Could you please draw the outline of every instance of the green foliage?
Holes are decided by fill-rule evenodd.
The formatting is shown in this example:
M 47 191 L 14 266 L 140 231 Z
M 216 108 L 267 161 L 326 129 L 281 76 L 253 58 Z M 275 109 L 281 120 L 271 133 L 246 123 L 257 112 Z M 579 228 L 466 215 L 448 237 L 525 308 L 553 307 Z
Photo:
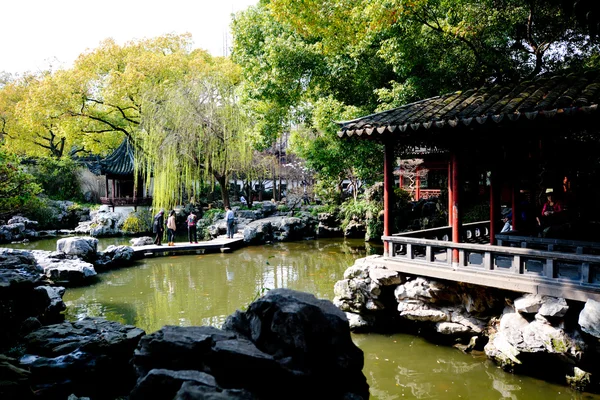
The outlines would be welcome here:
M 339 206 L 338 206 L 334 204 L 326 204 L 324 205 L 316 206 L 312 208 L 310 212 L 314 216 L 316 216 L 321 213 L 330 213 L 336 215 L 338 214 L 339 210 Z
M 149 209 L 143 209 L 133 213 L 130 213 L 123 223 L 122 229 L 125 233 L 130 234 L 134 234 L 150 232 L 152 231 L 153 215 Z
M 37 221 L 39 225 L 37 226 L 42 229 L 56 228 L 57 220 L 56 213 L 54 209 L 50 204 L 50 202 L 48 198 L 40 196 L 33 202 L 32 207 L 30 207 L 25 211 L 23 213 L 26 217 L 33 221 Z
M 26 212 L 34 210 L 40 206 L 40 199 L 36 196 L 43 190 L 35 181 L 34 177 L 25 171 L 21 164 L 19 158 L 6 152 L 5 150 L 0 148 L 0 216 L 4 216 L 13 215 L 20 212 Z
M 41 158 L 37 160 L 36 165 L 30 169 L 36 180 L 42 187 L 46 195 L 50 198 L 56 200 L 69 200 L 76 201 L 82 199 L 78 170 L 79 166 L 73 161 L 67 158 L 56 159 L 52 158 Z
M 351 221 L 363 222 L 366 227 L 366 237 L 368 241 L 374 238 L 380 238 L 383 233 L 383 220 L 382 218 L 383 202 L 376 198 L 372 199 L 368 199 L 363 197 L 357 200 L 349 199 L 340 206 L 341 227 L 345 230 Z
M 290 211 L 290 208 L 288 206 L 284 205 L 278 205 L 277 207 L 277 211 L 280 212 L 284 213 Z
M 489 220 L 490 216 L 489 204 L 478 204 L 473 206 L 464 213 L 462 221 L 465 223 L 475 222 Z

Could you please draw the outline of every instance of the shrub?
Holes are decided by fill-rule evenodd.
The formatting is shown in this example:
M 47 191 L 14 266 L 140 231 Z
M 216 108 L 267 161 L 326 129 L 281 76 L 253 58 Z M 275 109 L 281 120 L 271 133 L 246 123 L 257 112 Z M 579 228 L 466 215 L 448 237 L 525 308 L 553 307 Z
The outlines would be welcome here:
M 40 158 L 31 170 L 36 180 L 42 187 L 46 195 L 52 199 L 59 200 L 83 200 L 83 196 L 81 192 L 78 171 L 77 173 L 78 166 L 75 162 L 69 159 L 64 159 Z
M 148 209 L 143 209 L 128 215 L 123 224 L 122 230 L 128 234 L 133 234 L 151 232 L 152 228 L 153 217 L 151 211 Z
M 35 181 L 34 177 L 25 171 L 20 163 L 19 158 L 0 149 L 0 216 L 9 216 L 20 212 L 25 213 L 34 210 L 40 207 L 41 201 L 37 196 L 42 190 L 40 186 Z

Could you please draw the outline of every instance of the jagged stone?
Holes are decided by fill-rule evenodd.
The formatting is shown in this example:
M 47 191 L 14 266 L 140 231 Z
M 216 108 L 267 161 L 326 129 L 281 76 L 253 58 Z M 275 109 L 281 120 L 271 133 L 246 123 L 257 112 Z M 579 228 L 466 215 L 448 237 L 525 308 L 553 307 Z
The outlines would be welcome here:
M 580 312 L 578 322 L 582 330 L 586 333 L 592 336 L 600 339 L 600 302 L 592 299 L 588 299 L 582 311 Z

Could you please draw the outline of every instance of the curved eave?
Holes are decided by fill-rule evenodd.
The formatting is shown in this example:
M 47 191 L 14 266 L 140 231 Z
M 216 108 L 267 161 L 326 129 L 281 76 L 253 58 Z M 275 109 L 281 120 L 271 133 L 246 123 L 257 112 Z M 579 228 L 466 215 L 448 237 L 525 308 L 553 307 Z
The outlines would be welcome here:
M 343 128 L 336 134 L 341 138 L 345 137 L 376 138 L 384 134 L 395 134 L 409 132 L 425 131 L 434 129 L 463 127 L 474 127 L 491 123 L 499 123 L 505 121 L 516 122 L 523 118 L 527 120 L 534 120 L 539 116 L 543 116 L 547 118 L 553 118 L 557 116 L 574 116 L 577 114 L 590 114 L 596 112 L 598 108 L 598 104 L 594 104 L 589 106 L 573 107 L 537 111 L 508 113 L 475 117 L 435 120 L 407 123 L 375 126 L 371 125 L 366 125 L 354 128 L 353 127 Z M 362 118 L 351 121 L 344 122 L 349 125 L 353 125 L 362 120 Z M 373 115 L 367 117 L 373 118 Z

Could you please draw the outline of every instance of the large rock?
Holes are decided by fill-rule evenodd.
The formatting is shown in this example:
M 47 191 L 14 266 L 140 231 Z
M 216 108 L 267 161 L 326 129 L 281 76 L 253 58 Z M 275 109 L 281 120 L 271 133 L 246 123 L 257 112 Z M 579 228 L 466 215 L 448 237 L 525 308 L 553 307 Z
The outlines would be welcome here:
M 101 209 L 96 212 L 91 214 L 91 220 L 82 222 L 75 228 L 75 232 L 81 234 L 88 234 L 94 237 L 109 237 L 122 234 L 121 229 L 123 225 L 125 218 L 123 214 L 108 211 L 105 209 Z
M 584 309 L 580 312 L 578 322 L 582 330 L 586 333 L 596 338 L 600 338 L 600 302 L 592 299 L 588 299 L 585 304 Z
M 71 393 L 76 393 L 80 396 L 89 396 L 94 398 L 111 397 L 128 394 L 135 382 L 135 375 L 130 362 L 133 352 L 144 332 L 138 328 L 98 318 L 86 318 L 76 322 L 67 322 L 43 327 L 27 335 L 24 340 L 26 354 L 20 360 L 21 367 L 31 372 L 32 389 L 41 397 L 52 398 L 65 398 Z
M 368 398 L 368 385 L 362 372 L 363 362 L 363 353 L 351 340 L 347 317 L 329 301 L 316 299 L 313 295 L 285 289 L 274 289 L 252 303 L 246 312 L 237 312 L 229 317 L 223 325 L 224 329 L 234 331 L 252 341 L 259 349 L 272 356 L 295 375 L 301 379 L 282 386 L 287 389 L 283 398 L 304 398 L 317 397 L 335 399 L 353 394 L 357 398 Z
M 561 325 L 555 326 L 542 317 L 529 320 L 519 313 L 509 310 L 505 312 L 495 330 L 491 331 L 490 339 L 485 348 L 485 353 L 503 368 L 510 371 L 521 372 L 533 372 L 552 380 L 560 380 L 567 384 L 567 376 L 573 374 L 573 367 L 577 365 L 582 358 L 587 346 L 577 331 L 567 331 Z M 583 384 L 579 380 L 578 385 Z
M 91 261 L 95 260 L 97 251 L 98 239 L 91 237 L 70 237 L 57 240 L 57 251 L 65 254 L 69 256 L 74 256 L 87 261 Z
M 367 399 L 369 395 L 366 380 L 362 373 L 363 361 L 362 351 L 355 346 L 351 339 L 348 323 L 343 313 L 329 302 L 304 293 L 281 289 L 276 289 L 252 303 L 246 312 L 239 311 L 228 317 L 222 329 L 210 327 L 188 327 L 166 326 L 141 340 L 135 352 L 134 363 L 139 379 L 131 399 L 141 398 L 150 393 L 166 392 L 162 398 L 173 398 L 173 390 L 179 390 L 175 398 L 290 399 L 321 398 L 334 399 Z
M 143 236 L 145 237 L 134 238 L 129 241 L 132 246 L 135 247 L 139 246 L 152 245 L 154 244 L 154 240 L 153 238 L 148 236 Z
M 81 284 L 95 278 L 97 274 L 93 265 L 74 256 L 69 257 L 65 253 L 59 252 L 50 252 L 35 250 L 32 252 L 39 266 L 41 266 L 46 277 L 55 283 L 70 284 Z
M 100 271 L 111 268 L 121 267 L 130 265 L 133 261 L 134 251 L 132 247 L 120 245 L 122 246 L 109 245 L 104 252 L 98 252 L 94 266 Z

